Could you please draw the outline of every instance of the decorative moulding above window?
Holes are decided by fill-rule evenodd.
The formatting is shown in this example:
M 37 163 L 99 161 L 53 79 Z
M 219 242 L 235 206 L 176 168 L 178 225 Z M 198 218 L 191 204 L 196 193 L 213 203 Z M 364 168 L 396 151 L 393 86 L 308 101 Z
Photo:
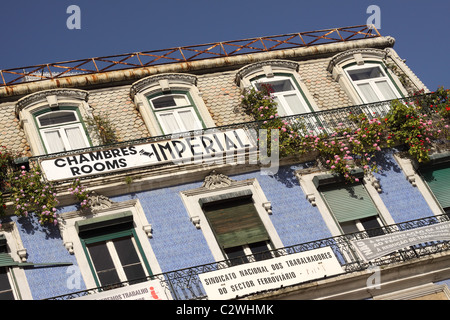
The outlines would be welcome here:
M 357 49 L 348 50 L 344 52 L 337 54 L 332 57 L 328 65 L 327 70 L 331 73 L 333 73 L 333 69 L 337 66 L 349 62 L 355 62 L 359 65 L 363 64 L 365 59 L 375 58 L 381 60 L 385 59 L 389 52 L 390 51 L 372 48 L 361 48 Z
M 177 85 L 180 84 L 186 86 L 196 86 L 197 82 L 197 78 L 195 75 L 178 73 L 171 73 L 167 74 L 163 74 L 150 76 L 142 79 L 133 83 L 130 89 L 130 93 L 132 100 L 136 94 L 145 90 L 155 88 L 154 92 L 155 91 L 169 91 L 177 88 Z
M 46 105 L 53 107 L 57 107 L 62 100 L 77 100 L 87 102 L 90 94 L 86 91 L 78 89 L 53 89 L 51 90 L 46 90 L 34 93 L 26 96 L 18 100 L 15 111 L 17 115 L 24 109 L 29 107 L 37 103 L 46 102 Z
M 256 73 L 261 73 L 268 77 L 273 77 L 274 72 L 286 70 L 291 72 L 298 71 L 299 65 L 297 62 L 285 60 L 266 60 L 268 61 L 263 61 L 250 64 L 242 68 L 237 72 L 236 77 L 236 82 L 239 86 L 242 79 L 258 74 Z
M 202 187 L 206 188 L 210 190 L 229 186 L 235 181 L 231 179 L 227 176 L 223 174 L 218 173 L 214 170 L 207 176 L 206 176 L 204 181 Z

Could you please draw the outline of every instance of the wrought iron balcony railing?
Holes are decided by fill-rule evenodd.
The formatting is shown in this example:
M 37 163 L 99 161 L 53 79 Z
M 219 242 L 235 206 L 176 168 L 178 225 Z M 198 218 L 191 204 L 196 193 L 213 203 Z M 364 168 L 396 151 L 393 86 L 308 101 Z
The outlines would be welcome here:
M 370 237 L 385 234 L 393 234 L 422 227 L 434 225 L 450 221 L 450 215 L 443 215 L 427 217 L 355 233 L 311 241 L 309 242 L 259 253 L 257 257 L 253 255 L 196 266 L 155 275 L 151 279 L 160 281 L 163 288 L 169 291 L 174 300 L 190 300 L 209 299 L 199 278 L 200 274 L 230 267 L 247 262 L 249 263 L 316 249 L 330 247 L 335 254 L 345 273 L 350 273 L 365 270 L 373 266 L 379 266 L 405 262 L 439 253 L 450 251 L 449 241 L 429 241 L 409 246 L 368 262 L 362 259 L 352 242 L 357 240 L 366 239 Z M 48 300 L 66 300 L 93 294 L 111 289 L 129 285 L 127 281 L 112 286 L 90 289 L 50 298 Z M 151 280 L 147 278 L 140 281 Z
M 374 103 L 365 104 L 339 108 L 287 116 L 278 118 L 286 122 L 293 123 L 297 123 L 304 134 L 314 132 L 315 134 L 328 133 L 334 132 L 338 126 L 347 127 L 351 129 L 356 128 L 356 123 L 349 118 L 350 114 L 356 115 L 364 113 L 370 118 L 383 118 L 389 111 L 392 100 L 387 100 Z M 125 141 L 107 145 L 102 145 L 86 148 L 51 154 L 36 156 L 29 158 L 30 163 L 35 163 L 47 159 L 73 155 L 88 152 L 93 152 L 108 149 L 125 147 L 135 145 L 145 144 L 198 135 L 204 133 L 221 132 L 238 129 L 254 130 L 256 132 L 263 127 L 263 121 L 252 121 L 202 129 L 198 131 L 193 131 L 167 135 L 155 136 L 132 140 Z M 398 99 L 397 100 L 405 104 L 414 102 L 419 98 L 417 96 Z M 425 105 L 422 112 L 430 112 Z

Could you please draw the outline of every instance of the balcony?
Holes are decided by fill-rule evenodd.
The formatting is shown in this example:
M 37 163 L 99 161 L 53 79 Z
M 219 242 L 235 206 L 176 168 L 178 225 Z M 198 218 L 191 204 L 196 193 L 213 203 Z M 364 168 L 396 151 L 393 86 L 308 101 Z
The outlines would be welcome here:
M 194 131 L 175 134 L 150 137 L 107 145 L 102 145 L 60 153 L 32 157 L 28 159 L 32 166 L 39 165 L 45 170 L 45 164 L 51 164 L 51 169 L 46 170 L 53 173 L 61 171 L 65 160 L 57 160 L 63 158 L 71 161 L 70 157 L 85 155 L 91 156 L 91 160 L 100 153 L 109 152 L 108 150 L 135 149 L 139 153 L 134 161 L 138 162 L 135 166 L 128 165 L 112 170 L 105 169 L 106 165 L 98 165 L 101 170 L 92 170 L 84 175 L 78 168 L 71 172 L 66 168 L 67 172 L 50 180 L 56 185 L 64 183 L 74 178 L 91 179 L 108 176 L 113 178 L 118 174 L 131 174 L 139 171 L 141 175 L 145 175 L 146 170 L 150 171 L 176 164 L 192 164 L 204 162 L 205 154 L 201 149 L 200 155 L 196 157 L 194 152 L 185 152 L 182 157 L 174 157 L 176 147 L 174 142 L 185 143 L 187 139 L 202 139 L 208 135 L 232 133 L 247 141 L 248 145 L 241 145 L 240 154 L 248 158 L 251 155 L 257 157 L 258 153 L 258 141 L 260 129 L 266 127 L 263 121 L 252 121 Z M 300 136 L 309 135 L 332 134 L 338 128 L 347 128 L 352 131 L 359 127 L 357 123 L 349 118 L 350 113 L 355 116 L 364 114 L 370 119 L 383 119 L 390 110 L 391 101 L 382 101 L 380 102 L 360 105 L 277 118 L 289 124 L 295 124 Z M 427 104 L 432 96 L 424 95 L 419 97 L 423 103 L 420 107 L 420 112 L 430 114 L 429 118 L 433 118 L 434 112 Z M 402 98 L 398 100 L 405 105 L 416 103 L 419 96 Z M 151 155 L 151 149 L 159 148 L 161 157 L 150 159 L 144 155 Z M 229 157 L 225 151 L 215 159 Z M 231 150 L 231 158 L 238 154 L 238 150 Z M 111 167 L 119 167 L 118 163 L 113 164 L 107 164 Z M 60 161 L 59 166 L 56 162 Z
M 342 268 L 342 273 L 326 278 L 331 280 L 335 277 L 355 273 L 366 270 L 375 266 L 401 265 L 404 263 L 417 261 L 422 258 L 430 257 L 436 254 L 450 252 L 449 240 L 433 240 L 430 232 L 430 226 L 437 230 L 444 230 L 448 233 L 450 229 L 450 216 L 445 214 L 438 216 L 433 216 L 409 221 L 360 232 L 322 239 L 265 252 L 259 253 L 257 257 L 252 255 L 231 260 L 226 260 L 164 273 L 155 275 L 151 278 L 142 279 L 132 281 L 135 283 L 140 281 L 155 280 L 159 281 L 162 287 L 175 300 L 202 300 L 209 299 L 199 275 L 219 270 L 229 270 L 244 263 L 244 261 L 250 261 L 246 265 L 250 266 L 258 261 L 275 261 L 279 258 L 299 253 L 313 252 L 319 248 L 330 248 Z M 376 235 L 402 236 L 409 232 L 415 232 L 423 237 L 424 241 L 416 240 L 409 241 L 403 248 L 394 250 L 380 257 L 368 261 L 362 257 L 361 252 L 355 245 L 356 242 L 366 239 L 376 239 Z M 66 300 L 83 297 L 106 291 L 128 286 L 128 281 L 111 286 L 90 289 L 50 298 L 47 300 Z M 303 282 L 299 280 L 295 285 L 305 284 L 309 281 Z M 324 278 L 312 279 L 316 281 Z M 278 288 L 283 286 L 282 281 Z

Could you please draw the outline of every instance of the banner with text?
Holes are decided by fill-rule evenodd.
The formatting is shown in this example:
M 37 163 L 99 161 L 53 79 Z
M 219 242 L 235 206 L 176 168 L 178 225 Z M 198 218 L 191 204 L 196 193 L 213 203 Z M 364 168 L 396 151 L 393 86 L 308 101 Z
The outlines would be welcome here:
M 344 273 L 334 253 L 330 247 L 326 247 L 304 252 L 273 258 L 268 260 L 250 263 L 201 274 L 199 276 L 205 290 L 210 300 L 219 300 L 230 299 L 267 290 L 275 289 L 280 287 L 298 284 L 309 280 L 318 279 L 342 273 Z
M 105 291 L 98 293 L 92 294 L 77 298 L 72 300 L 172 300 L 170 293 L 163 289 L 158 280 L 149 281 Z
M 52 181 L 68 179 L 113 172 L 167 163 L 184 164 L 200 162 L 225 163 L 229 160 L 236 162 L 236 156 L 238 161 L 244 161 L 245 152 L 255 150 L 255 145 L 250 137 L 244 129 L 236 129 L 231 131 L 207 133 L 193 136 L 175 138 L 146 144 L 136 145 L 68 155 L 51 159 L 42 160 L 40 165 L 48 181 Z
M 450 222 L 446 222 L 398 232 L 370 238 L 357 240 L 352 240 L 353 245 L 357 248 L 361 256 L 367 261 L 375 259 L 391 253 L 404 248 L 422 243 L 435 241 L 450 240 Z

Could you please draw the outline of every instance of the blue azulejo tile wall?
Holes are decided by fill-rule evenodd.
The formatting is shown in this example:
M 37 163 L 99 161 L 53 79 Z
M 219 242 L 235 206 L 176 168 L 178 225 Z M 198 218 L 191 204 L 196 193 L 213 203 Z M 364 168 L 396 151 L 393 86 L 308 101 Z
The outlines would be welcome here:
M 15 221 L 18 229 L 23 246 L 27 249 L 27 262 L 47 264 L 50 263 L 70 263 L 73 265 L 67 266 L 38 266 L 30 268 L 25 268 L 25 273 L 32 296 L 33 300 L 38 300 L 70 293 L 86 289 L 82 278 L 78 268 L 75 256 L 70 254 L 64 246 L 58 227 L 54 226 L 41 226 L 35 217 L 23 218 L 14 217 L 10 218 Z
M 381 191 L 380 196 L 392 217 L 396 223 L 422 218 L 434 215 L 418 188 L 413 186 L 406 178 L 406 177 L 393 155 L 399 150 L 393 149 L 385 149 L 382 154 L 378 156 L 376 160 L 380 170 L 373 175 L 380 181 Z
M 143 208 L 148 221 L 153 227 L 153 237 L 149 240 L 162 271 L 166 272 L 215 262 L 201 229 L 197 229 L 191 221 L 182 200 L 180 192 L 197 188 L 202 185 L 202 181 L 115 197 L 111 200 L 118 202 L 135 198 L 139 200 Z M 293 171 L 302 167 L 300 166 L 281 167 L 276 175 L 264 175 L 259 171 L 239 175 L 229 176 L 234 180 L 257 179 L 266 197 L 272 204 L 273 213 L 270 218 L 284 246 L 288 246 L 331 236 L 322 219 L 318 210 L 307 201 Z

